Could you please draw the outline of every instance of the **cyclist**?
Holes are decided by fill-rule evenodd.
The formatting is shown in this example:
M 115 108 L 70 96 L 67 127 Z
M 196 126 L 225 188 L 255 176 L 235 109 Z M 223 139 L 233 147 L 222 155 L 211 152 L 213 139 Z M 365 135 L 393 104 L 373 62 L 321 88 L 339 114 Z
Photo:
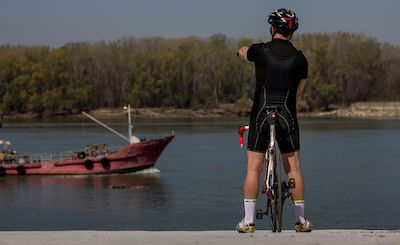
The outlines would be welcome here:
M 256 86 L 254 100 L 250 118 L 248 138 L 248 147 L 247 155 L 248 159 L 247 174 L 244 184 L 244 200 L 245 218 L 237 225 L 236 230 L 240 232 L 254 232 L 254 219 L 256 202 L 259 190 L 259 179 L 263 169 L 266 149 L 269 139 L 269 126 L 266 120 L 267 113 L 264 108 L 268 105 L 276 105 L 279 109 L 276 119 L 276 136 L 282 155 L 284 169 L 288 177 L 295 179 L 295 187 L 292 191 L 292 198 L 296 218 L 295 231 L 300 232 L 312 231 L 313 225 L 304 216 L 304 184 L 300 170 L 299 157 L 300 152 L 299 141 L 299 130 L 296 113 L 296 109 L 305 85 L 308 73 L 308 64 L 304 55 L 293 46 L 290 41 L 294 32 L 298 27 L 298 19 L 293 11 L 285 9 L 280 9 L 271 13 L 268 18 L 272 40 L 267 43 L 254 44 L 249 47 L 241 47 L 238 52 L 239 58 L 255 63 L 256 81 Z

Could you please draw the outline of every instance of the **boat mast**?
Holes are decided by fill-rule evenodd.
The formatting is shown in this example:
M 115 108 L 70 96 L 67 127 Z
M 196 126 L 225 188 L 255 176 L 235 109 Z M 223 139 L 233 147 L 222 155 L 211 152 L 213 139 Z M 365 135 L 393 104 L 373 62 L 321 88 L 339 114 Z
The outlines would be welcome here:
M 129 143 L 136 143 L 137 141 L 136 137 L 132 137 L 132 130 L 133 128 L 131 120 L 131 107 L 129 103 L 128 106 L 124 106 L 124 109 L 127 110 L 128 110 L 128 130 L 129 140 L 130 138 Z

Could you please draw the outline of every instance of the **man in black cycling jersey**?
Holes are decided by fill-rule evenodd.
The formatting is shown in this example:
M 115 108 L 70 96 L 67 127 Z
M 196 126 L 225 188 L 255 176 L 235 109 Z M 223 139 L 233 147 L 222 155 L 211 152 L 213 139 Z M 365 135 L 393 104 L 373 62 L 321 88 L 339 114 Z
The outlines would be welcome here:
M 248 159 L 247 174 L 244 184 L 244 200 L 245 218 L 237 225 L 236 230 L 240 232 L 254 232 L 254 219 L 256 202 L 259 190 L 259 181 L 264 165 L 264 160 L 269 138 L 269 125 L 265 120 L 267 115 L 265 107 L 271 105 L 275 105 L 279 108 L 276 119 L 276 136 L 281 151 L 285 171 L 288 177 L 295 179 L 295 187 L 292 191 L 292 197 L 296 219 L 295 230 L 299 232 L 312 231 L 313 225 L 304 216 L 304 183 L 300 171 L 299 156 L 300 152 L 299 141 L 299 130 L 296 113 L 296 109 L 305 85 L 308 73 L 308 63 L 302 52 L 297 50 L 289 41 L 298 26 L 298 19 L 293 11 L 285 9 L 279 9 L 270 14 L 268 19 L 272 41 L 267 43 L 253 44 L 250 48 L 246 47 L 240 48 L 238 54 L 241 59 L 254 62 L 256 74 L 256 86 L 253 105 L 250 120 L 248 138 L 248 149 L 247 153 Z

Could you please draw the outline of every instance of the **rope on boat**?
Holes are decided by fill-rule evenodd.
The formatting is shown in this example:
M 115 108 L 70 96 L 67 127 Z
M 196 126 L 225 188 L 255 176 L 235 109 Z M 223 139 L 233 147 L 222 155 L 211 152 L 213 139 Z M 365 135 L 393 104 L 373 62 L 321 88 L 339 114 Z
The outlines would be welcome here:
M 86 116 L 90 119 L 94 121 L 104 127 L 109 130 L 115 134 L 119 136 L 125 140 L 129 142 L 131 141 L 126 137 L 110 127 L 93 117 L 85 112 L 82 112 L 82 114 Z

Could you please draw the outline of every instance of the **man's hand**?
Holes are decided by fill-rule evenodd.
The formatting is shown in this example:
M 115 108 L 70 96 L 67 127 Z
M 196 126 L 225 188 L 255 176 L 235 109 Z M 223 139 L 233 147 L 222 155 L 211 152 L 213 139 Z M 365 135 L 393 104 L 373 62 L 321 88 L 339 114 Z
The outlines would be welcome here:
M 242 58 L 240 59 L 248 61 L 247 58 L 247 53 L 249 48 L 246 46 L 244 46 L 239 49 L 237 55 L 238 53 L 239 58 Z

